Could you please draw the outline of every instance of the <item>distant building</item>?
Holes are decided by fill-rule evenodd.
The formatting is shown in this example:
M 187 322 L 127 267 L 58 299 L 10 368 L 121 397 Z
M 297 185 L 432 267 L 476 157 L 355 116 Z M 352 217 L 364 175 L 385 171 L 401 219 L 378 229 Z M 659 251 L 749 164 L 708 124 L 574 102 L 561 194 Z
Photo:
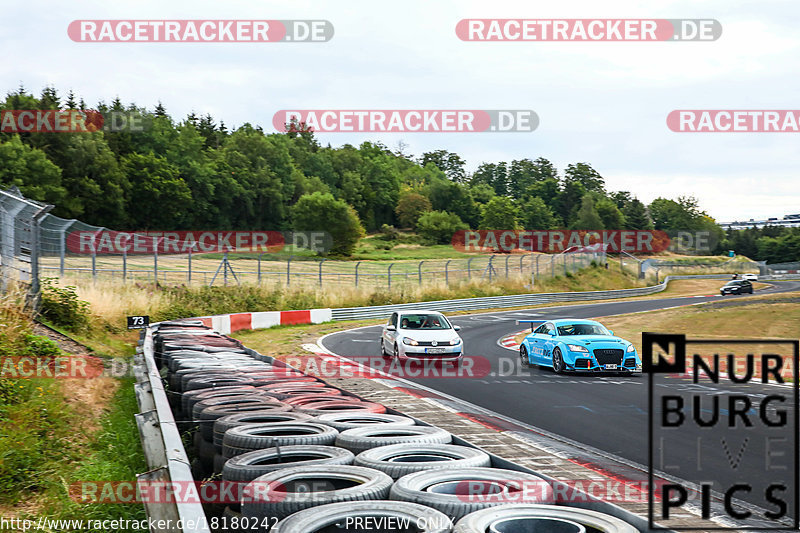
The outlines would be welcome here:
M 720 226 L 724 229 L 742 230 L 753 227 L 761 228 L 766 226 L 787 227 L 800 227 L 800 214 L 789 214 L 791 215 L 786 215 L 781 219 L 774 217 L 766 219 L 757 220 L 751 219 L 747 221 L 739 221 L 720 223 Z

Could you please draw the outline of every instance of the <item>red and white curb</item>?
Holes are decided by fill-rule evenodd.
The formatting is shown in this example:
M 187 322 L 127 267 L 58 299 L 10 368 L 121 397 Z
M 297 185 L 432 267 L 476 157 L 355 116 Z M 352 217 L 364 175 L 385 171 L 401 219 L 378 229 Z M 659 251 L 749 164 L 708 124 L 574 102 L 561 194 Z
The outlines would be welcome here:
M 321 309 L 240 313 L 200 317 L 195 317 L 209 327 L 221 334 L 229 334 L 236 331 L 247 330 L 264 329 L 279 325 L 312 324 L 318 324 L 332 320 L 332 312 L 330 308 Z
M 523 330 L 503 337 L 496 342 L 500 347 L 508 349 L 514 351 L 519 351 L 520 345 L 516 340 L 516 337 L 523 333 L 527 333 L 527 330 Z

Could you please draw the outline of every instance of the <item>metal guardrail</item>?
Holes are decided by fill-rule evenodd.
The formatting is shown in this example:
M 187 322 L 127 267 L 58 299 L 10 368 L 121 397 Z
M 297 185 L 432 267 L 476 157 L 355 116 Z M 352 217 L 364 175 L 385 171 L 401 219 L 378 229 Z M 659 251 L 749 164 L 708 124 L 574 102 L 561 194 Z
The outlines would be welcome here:
M 562 302 L 612 299 L 651 295 L 665 290 L 670 280 L 685 279 L 729 279 L 731 274 L 715 274 L 713 275 L 679 275 L 667 276 L 660 284 L 639 288 L 596 291 L 526 294 L 433 301 L 389 305 L 332 309 L 332 317 L 334 321 L 352 320 L 388 317 L 393 312 L 399 310 L 410 310 L 422 308 L 429 308 L 444 312 L 466 311 L 499 308 L 510 308 Z M 761 275 L 760 280 L 781 279 L 800 279 L 787 276 L 778 277 Z
M 134 369 L 136 380 L 134 388 L 140 413 L 135 416 L 149 471 L 137 476 L 137 481 L 188 484 L 194 482 L 186 452 L 169 404 L 162 379 L 155 362 L 152 334 L 152 328 L 143 331 L 134 361 Z M 201 503 L 177 502 L 166 502 L 160 503 L 144 503 L 147 516 L 168 525 L 159 532 L 178 533 L 202 533 L 210 531 Z

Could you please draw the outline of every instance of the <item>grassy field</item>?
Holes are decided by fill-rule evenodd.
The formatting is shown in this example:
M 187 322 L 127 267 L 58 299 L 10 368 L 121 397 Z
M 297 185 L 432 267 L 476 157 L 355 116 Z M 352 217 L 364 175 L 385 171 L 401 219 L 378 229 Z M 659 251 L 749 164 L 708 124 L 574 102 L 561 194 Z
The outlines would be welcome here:
M 144 518 L 144 508 L 134 505 L 102 505 L 82 504 L 69 499 L 68 484 L 81 481 L 110 480 L 135 480 L 135 474 L 146 470 L 133 415 L 138 411 L 131 381 L 104 377 L 89 379 L 16 379 L 0 377 L 0 515 L 6 518 L 36 518 L 43 516 L 56 519 L 91 518 Z M 0 358 L 23 355 L 38 357 L 64 356 L 64 352 L 51 340 L 35 334 L 32 319 L 23 309 L 23 294 L 12 290 L 0 298 Z M 114 357 L 130 356 L 132 349 L 122 337 L 110 342 L 108 337 L 111 333 L 101 326 L 100 344 Z M 90 330 L 83 333 L 87 338 L 94 336 Z

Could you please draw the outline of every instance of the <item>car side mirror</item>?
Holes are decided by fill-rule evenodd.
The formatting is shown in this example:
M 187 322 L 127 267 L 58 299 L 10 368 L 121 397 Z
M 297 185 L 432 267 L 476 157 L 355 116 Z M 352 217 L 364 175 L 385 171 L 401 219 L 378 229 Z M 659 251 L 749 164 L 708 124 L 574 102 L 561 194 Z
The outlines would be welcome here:
M 610 335 L 612 335 L 613 337 L 614 333 L 612 330 L 608 330 Z
M 386 329 L 388 330 L 386 331 L 396 331 L 396 326 L 392 325 L 388 325 Z
M 460 331 L 461 329 L 461 327 L 457 325 L 454 325 L 453 328 L 455 331 Z

